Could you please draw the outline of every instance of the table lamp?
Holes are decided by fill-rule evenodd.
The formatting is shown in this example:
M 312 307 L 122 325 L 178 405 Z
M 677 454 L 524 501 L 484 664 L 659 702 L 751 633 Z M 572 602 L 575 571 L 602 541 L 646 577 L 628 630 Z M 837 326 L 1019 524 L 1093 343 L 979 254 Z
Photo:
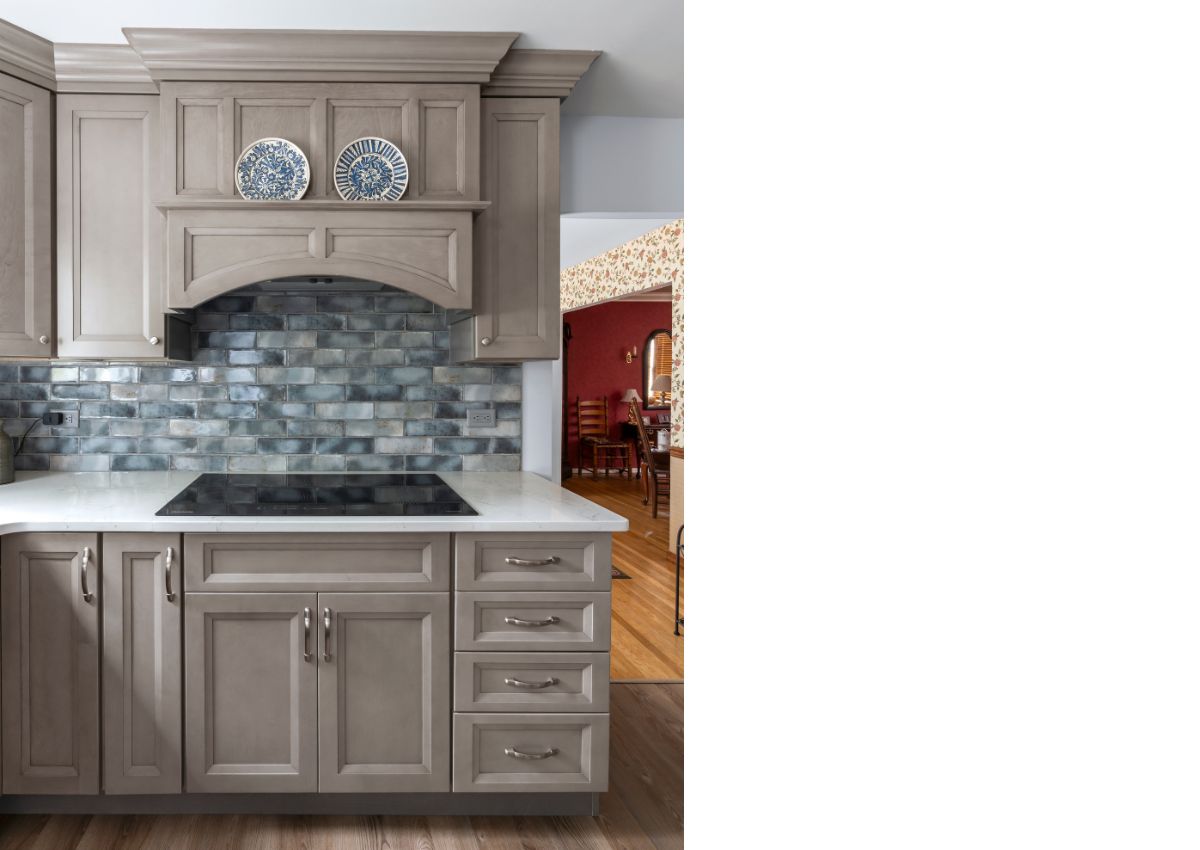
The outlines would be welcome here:
M 670 375 L 665 374 L 655 375 L 649 391 L 651 395 L 658 394 L 658 401 L 662 402 L 662 395 L 670 391 L 671 387 L 671 379 Z
M 620 401 L 627 404 L 628 410 L 628 421 L 632 424 L 637 424 L 639 415 L 638 406 L 643 401 L 636 390 L 631 388 L 627 390 Z

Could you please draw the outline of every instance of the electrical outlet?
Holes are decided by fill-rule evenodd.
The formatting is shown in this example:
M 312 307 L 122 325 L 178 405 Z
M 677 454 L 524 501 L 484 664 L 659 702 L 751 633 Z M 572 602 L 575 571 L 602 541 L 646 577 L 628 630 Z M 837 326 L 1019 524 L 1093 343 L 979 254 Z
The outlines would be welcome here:
M 61 427 L 66 428 L 79 428 L 79 412 L 76 410 L 64 410 L 62 411 L 55 411 L 61 413 L 63 417 Z
M 473 427 L 495 427 L 496 423 L 495 414 L 495 409 L 486 409 L 468 410 L 468 426 Z

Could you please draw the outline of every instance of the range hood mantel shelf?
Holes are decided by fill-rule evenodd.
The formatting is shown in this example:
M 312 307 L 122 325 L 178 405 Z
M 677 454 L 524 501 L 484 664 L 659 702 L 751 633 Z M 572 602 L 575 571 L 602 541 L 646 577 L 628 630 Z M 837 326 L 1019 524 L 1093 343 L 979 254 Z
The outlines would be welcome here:
M 160 200 L 153 202 L 156 208 L 164 210 L 298 210 L 319 211 L 368 210 L 392 212 L 403 211 L 469 211 L 477 213 L 486 209 L 491 205 L 491 201 L 468 201 L 404 200 L 391 202 L 383 201 L 344 201 L 340 199 L 304 199 L 293 201 L 253 201 L 237 198 L 214 197 L 210 198 L 197 198 Z

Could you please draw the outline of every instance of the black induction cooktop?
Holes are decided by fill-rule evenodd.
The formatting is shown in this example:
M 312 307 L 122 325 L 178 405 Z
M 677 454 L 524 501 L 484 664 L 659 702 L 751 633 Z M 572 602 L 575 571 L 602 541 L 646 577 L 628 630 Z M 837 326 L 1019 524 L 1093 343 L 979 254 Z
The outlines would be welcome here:
M 472 516 L 478 513 L 436 474 L 341 474 L 226 474 L 206 473 L 198 478 L 158 511 L 157 516 Z

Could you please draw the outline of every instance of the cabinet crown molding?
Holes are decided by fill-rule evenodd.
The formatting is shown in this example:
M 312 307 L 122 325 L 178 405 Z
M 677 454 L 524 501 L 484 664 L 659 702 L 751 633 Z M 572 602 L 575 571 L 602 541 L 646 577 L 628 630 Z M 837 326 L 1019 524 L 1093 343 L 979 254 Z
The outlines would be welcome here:
M 512 49 L 503 58 L 482 90 L 483 96 L 532 97 L 550 97 L 567 98 L 582 76 L 600 55 L 602 51 Z
M 156 94 L 158 89 L 136 52 L 128 45 L 69 43 L 53 44 L 53 53 L 57 90 L 64 93 L 75 92 L 139 93 Z
M 54 47 L 51 42 L 0 18 L 0 71 L 6 72 L 26 81 L 51 90 L 55 89 Z
M 276 81 L 486 82 L 520 33 L 488 32 L 455 32 L 124 28 L 123 32 L 154 80 Z

